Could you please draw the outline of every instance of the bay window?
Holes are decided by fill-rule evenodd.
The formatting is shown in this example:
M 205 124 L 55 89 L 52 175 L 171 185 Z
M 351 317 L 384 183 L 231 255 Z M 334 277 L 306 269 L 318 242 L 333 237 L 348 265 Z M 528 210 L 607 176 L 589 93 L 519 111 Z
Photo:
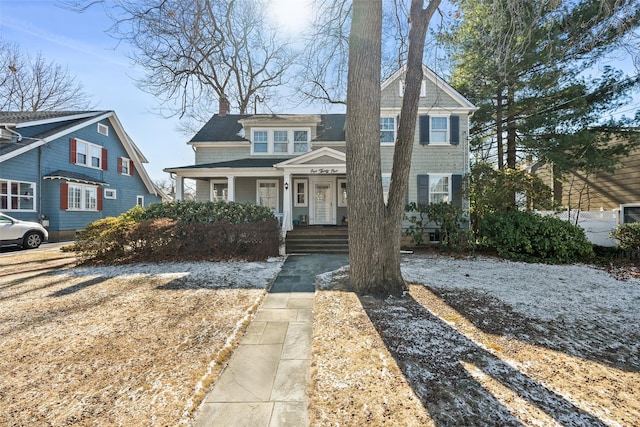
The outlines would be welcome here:
M 97 201 L 98 200 L 97 187 L 70 183 L 68 186 L 68 210 L 80 210 L 93 211 L 98 210 Z

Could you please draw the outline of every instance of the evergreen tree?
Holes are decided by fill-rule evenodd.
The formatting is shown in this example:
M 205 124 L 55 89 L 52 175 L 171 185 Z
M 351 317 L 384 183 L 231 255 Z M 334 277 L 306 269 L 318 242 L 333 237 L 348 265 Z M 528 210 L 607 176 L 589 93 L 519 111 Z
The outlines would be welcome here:
M 609 170 L 638 143 L 636 135 L 626 129 L 637 123 L 636 119 L 608 118 L 615 110 L 629 101 L 629 94 L 640 86 L 640 76 L 627 77 L 611 67 L 605 67 L 600 76 L 590 77 L 589 72 L 608 54 L 619 48 L 627 36 L 637 29 L 640 21 L 640 8 L 635 0 L 456 0 L 460 13 L 459 22 L 442 39 L 451 50 L 455 69 L 452 79 L 453 85 L 480 108 L 474 117 L 470 135 L 477 160 L 490 161 L 500 168 L 516 169 L 519 157 L 529 155 L 538 160 L 553 163 L 556 177 L 571 169 Z

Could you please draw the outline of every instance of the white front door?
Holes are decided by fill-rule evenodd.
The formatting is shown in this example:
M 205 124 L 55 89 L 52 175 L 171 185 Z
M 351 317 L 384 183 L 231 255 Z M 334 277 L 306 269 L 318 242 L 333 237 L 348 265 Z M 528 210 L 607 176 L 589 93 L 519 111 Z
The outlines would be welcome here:
M 335 225 L 335 205 L 334 201 L 335 197 L 333 181 L 318 181 L 313 183 L 313 192 L 311 196 L 311 202 L 312 218 L 310 218 L 310 225 Z

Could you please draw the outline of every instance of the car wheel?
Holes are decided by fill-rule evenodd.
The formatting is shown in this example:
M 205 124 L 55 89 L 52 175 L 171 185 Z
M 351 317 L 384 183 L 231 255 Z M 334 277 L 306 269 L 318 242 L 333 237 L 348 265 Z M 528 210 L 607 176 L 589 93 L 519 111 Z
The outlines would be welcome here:
M 40 233 L 33 231 L 31 231 L 24 236 L 23 241 L 22 247 L 26 249 L 34 249 L 39 247 L 42 242 L 42 237 Z

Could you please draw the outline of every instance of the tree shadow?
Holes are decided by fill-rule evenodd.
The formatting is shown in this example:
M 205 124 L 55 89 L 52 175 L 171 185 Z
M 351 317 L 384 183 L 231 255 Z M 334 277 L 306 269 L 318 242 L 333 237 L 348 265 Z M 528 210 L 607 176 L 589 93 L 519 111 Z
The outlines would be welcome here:
M 559 312 L 555 320 L 531 319 L 517 312 L 497 298 L 476 290 L 445 289 L 427 286 L 432 292 L 485 333 L 503 336 L 577 357 L 629 372 L 640 372 L 640 330 L 623 322 L 594 322 L 591 315 L 588 320 L 581 319 L 579 315 L 564 317 Z M 585 312 L 594 309 L 590 307 L 581 307 Z
M 105 281 L 109 279 L 101 276 L 95 278 L 86 280 L 82 282 L 57 291 L 49 295 L 49 297 L 61 297 L 75 293 L 92 286 L 105 282 Z
M 360 301 L 368 316 L 419 398 L 437 426 L 472 426 L 481 425 L 518 426 L 523 424 L 511 412 L 476 380 L 463 365 L 464 362 L 471 364 L 515 393 L 531 405 L 543 411 L 556 421 L 564 425 L 605 426 L 602 421 L 579 408 L 561 396 L 526 376 L 489 352 L 482 348 L 429 311 L 411 296 L 398 299 L 382 300 L 370 297 L 361 297 Z

